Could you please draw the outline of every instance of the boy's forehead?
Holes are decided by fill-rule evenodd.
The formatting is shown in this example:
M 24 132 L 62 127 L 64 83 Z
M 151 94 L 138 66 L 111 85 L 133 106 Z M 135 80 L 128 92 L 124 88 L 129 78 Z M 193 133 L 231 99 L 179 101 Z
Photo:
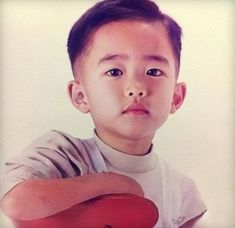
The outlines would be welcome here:
M 119 39 L 120 37 L 124 37 L 130 35 L 130 34 L 137 35 L 141 35 L 138 33 L 142 33 L 140 38 L 145 39 L 148 36 L 153 39 L 160 36 L 161 37 L 169 41 L 167 32 L 165 26 L 160 22 L 149 22 L 137 20 L 119 20 L 121 21 L 116 21 L 107 23 L 103 25 L 93 32 L 91 36 L 91 43 L 95 43 L 98 39 L 102 39 L 106 38 L 111 40 L 116 40 L 115 38 Z M 140 37 L 133 37 L 135 38 L 139 38 Z
M 85 64 L 86 66 L 87 59 L 95 57 L 96 61 L 99 61 L 103 58 L 108 55 L 113 55 L 117 54 L 122 53 L 129 55 L 133 54 L 133 52 L 138 53 L 145 55 L 157 55 L 162 56 L 172 65 L 176 66 L 173 51 L 168 35 L 167 31 L 165 27 L 162 22 L 154 21 L 156 22 L 149 22 L 141 20 L 124 20 L 110 22 L 103 25 L 96 30 L 92 33 L 90 38 L 85 52 L 82 59 L 79 63 L 80 67 Z
M 119 52 L 128 53 L 128 51 L 138 53 L 145 53 L 154 54 L 154 52 L 160 53 L 167 56 L 169 58 L 173 57 L 173 52 L 166 29 L 161 22 L 152 22 L 123 20 L 121 21 L 108 23 L 99 28 L 93 35 L 90 42 L 90 50 L 87 54 L 95 54 L 100 55 L 106 52 Z

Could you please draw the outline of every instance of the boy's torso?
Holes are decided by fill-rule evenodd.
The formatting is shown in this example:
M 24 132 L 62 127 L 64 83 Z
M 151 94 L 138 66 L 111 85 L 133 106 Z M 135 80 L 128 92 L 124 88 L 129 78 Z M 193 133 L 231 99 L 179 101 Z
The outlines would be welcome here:
M 14 159 L 7 163 L 6 172 L 3 183 L 5 187 L 3 194 L 10 190 L 14 186 L 18 183 L 26 179 L 37 178 L 51 179 L 56 178 L 70 178 L 90 173 L 112 172 L 126 175 L 134 179 L 140 184 L 144 191 L 145 197 L 153 201 L 159 209 L 160 217 L 156 227 L 161 228 L 178 227 L 188 220 L 202 213 L 206 210 L 205 206 L 202 201 L 193 182 L 188 178 L 171 168 L 163 160 L 159 159 L 154 151 L 154 146 L 149 154 L 142 156 L 133 156 L 122 153 L 110 147 L 100 140 L 96 134 L 92 139 L 81 140 L 64 133 L 56 131 L 52 131 L 33 142 L 25 151 L 22 155 Z

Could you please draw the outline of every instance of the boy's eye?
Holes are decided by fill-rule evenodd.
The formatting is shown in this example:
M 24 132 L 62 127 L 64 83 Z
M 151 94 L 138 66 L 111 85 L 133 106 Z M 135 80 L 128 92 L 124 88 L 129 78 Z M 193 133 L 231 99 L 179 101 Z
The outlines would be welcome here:
M 146 74 L 153 77 L 158 77 L 162 75 L 163 73 L 161 70 L 154 68 L 150 69 L 149 69 Z
M 115 68 L 113 69 L 112 69 L 106 72 L 107 75 L 113 77 L 122 76 L 123 74 L 123 72 L 119 69 Z

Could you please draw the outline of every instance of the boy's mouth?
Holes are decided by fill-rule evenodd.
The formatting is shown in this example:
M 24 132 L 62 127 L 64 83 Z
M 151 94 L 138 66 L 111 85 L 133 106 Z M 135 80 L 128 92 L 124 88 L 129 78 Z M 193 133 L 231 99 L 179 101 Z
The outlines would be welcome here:
M 139 103 L 134 103 L 130 105 L 122 112 L 123 114 L 134 115 L 141 116 L 150 114 L 149 113 L 149 112 L 145 106 L 143 104 Z

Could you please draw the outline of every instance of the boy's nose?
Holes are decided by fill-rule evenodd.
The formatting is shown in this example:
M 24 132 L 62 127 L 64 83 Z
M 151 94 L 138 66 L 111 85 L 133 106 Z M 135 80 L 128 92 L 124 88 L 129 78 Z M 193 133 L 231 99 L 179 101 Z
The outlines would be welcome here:
M 126 87 L 126 89 L 125 93 L 126 97 L 145 97 L 147 95 L 147 91 L 145 87 L 144 89 L 144 87 L 139 85 L 140 86 L 135 85 L 137 86 L 130 86 Z

